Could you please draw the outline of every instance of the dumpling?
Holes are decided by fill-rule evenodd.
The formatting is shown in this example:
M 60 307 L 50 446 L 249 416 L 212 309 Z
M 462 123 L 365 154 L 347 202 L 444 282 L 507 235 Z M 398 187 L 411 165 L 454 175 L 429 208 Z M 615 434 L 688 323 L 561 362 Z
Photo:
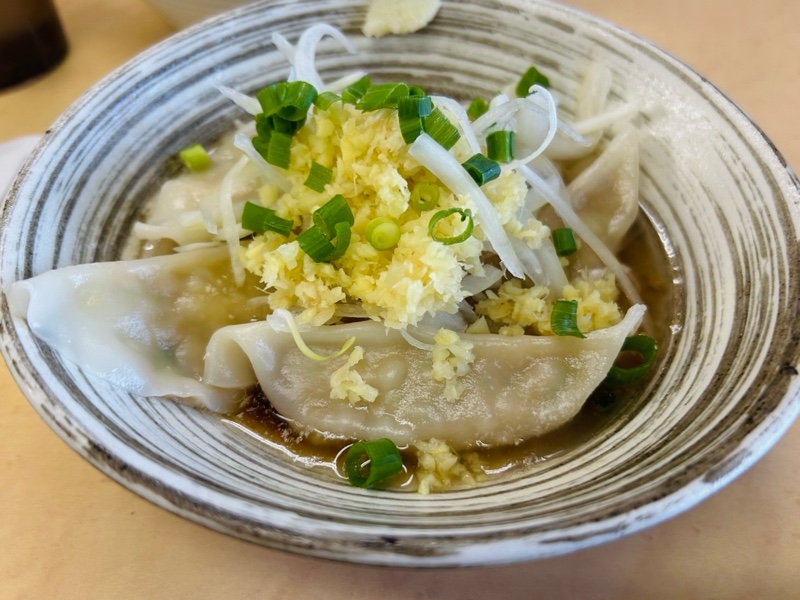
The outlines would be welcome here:
M 567 194 L 574 210 L 612 252 L 616 252 L 620 247 L 623 237 L 635 220 L 639 209 L 639 147 L 638 134 L 635 128 L 629 126 L 622 129 L 611 141 L 599 157 L 567 185 Z
M 549 432 L 572 419 L 611 367 L 626 337 L 636 329 L 646 308 L 635 304 L 617 326 L 587 334 L 585 339 L 566 337 L 479 335 L 462 334 L 462 338 L 474 343 L 475 360 L 469 373 L 463 376 L 463 394 L 453 402 L 444 399 L 443 384 L 431 379 L 431 352 L 411 347 L 398 332 L 371 321 L 318 328 L 304 333 L 304 341 L 317 352 L 334 352 L 351 336 L 365 349 L 363 359 L 354 366 L 365 382 L 379 391 L 376 399 L 368 404 L 331 399 L 330 375 L 344 364 L 345 356 L 319 363 L 309 359 L 298 349 L 290 333 L 276 330 L 265 322 L 226 327 L 213 335 L 207 351 L 204 381 L 216 386 L 237 388 L 259 383 L 277 412 L 301 429 L 314 430 L 333 436 L 360 439 L 388 437 L 400 445 L 421 439 L 440 438 L 456 449 L 482 444 L 509 444 Z
M 234 405 L 239 395 L 230 390 L 215 389 L 201 382 L 205 348 L 213 332 L 223 326 L 264 318 L 266 307 L 258 300 L 248 298 L 248 289 L 260 295 L 253 284 L 240 289 L 233 285 L 226 248 L 214 248 L 145 259 L 71 266 L 41 274 L 30 279 L 11 284 L 6 291 L 13 317 L 25 320 L 33 333 L 60 353 L 63 358 L 79 365 L 87 371 L 137 395 L 175 397 L 219 411 L 226 411 Z

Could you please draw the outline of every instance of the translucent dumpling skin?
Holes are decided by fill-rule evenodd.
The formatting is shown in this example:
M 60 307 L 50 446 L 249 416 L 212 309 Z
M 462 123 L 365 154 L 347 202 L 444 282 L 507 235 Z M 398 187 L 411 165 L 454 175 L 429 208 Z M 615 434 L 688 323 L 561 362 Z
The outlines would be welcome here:
M 311 330 L 303 336 L 310 347 L 321 353 L 333 353 L 351 336 L 365 349 L 364 358 L 354 367 L 367 383 L 380 391 L 373 403 L 331 399 L 331 374 L 345 363 L 345 356 L 321 362 L 313 361 L 299 351 L 290 333 L 275 330 L 266 322 L 227 327 L 215 333 L 208 346 L 204 381 L 218 387 L 238 387 L 259 383 L 276 410 L 300 428 L 348 438 L 367 439 L 389 437 L 399 444 L 436 437 L 447 441 L 453 448 L 464 448 L 481 443 L 494 445 L 509 444 L 546 433 L 570 421 L 610 369 L 625 338 L 637 327 L 646 308 L 636 304 L 617 326 L 588 334 L 585 339 L 566 337 L 479 335 L 461 334 L 474 345 L 475 360 L 463 381 L 463 395 L 453 402 L 444 398 L 444 385 L 430 377 L 431 354 L 410 346 L 399 333 L 372 321 Z

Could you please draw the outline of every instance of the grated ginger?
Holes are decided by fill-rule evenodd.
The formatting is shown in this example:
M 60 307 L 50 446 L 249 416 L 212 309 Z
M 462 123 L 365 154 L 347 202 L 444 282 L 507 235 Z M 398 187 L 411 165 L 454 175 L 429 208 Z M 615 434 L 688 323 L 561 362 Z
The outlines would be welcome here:
M 442 491 L 457 486 L 472 486 L 485 477 L 477 468 L 470 468 L 460 456 L 449 445 L 442 441 L 434 438 L 426 441 L 418 441 L 413 444 L 417 455 L 417 468 L 415 474 L 418 484 L 417 492 L 422 495 L 426 495 L 434 491 Z
M 363 347 L 355 346 L 348 357 L 344 365 L 332 373 L 330 379 L 331 388 L 330 397 L 335 400 L 342 400 L 347 399 L 352 405 L 362 401 L 370 403 L 376 401 L 378 390 L 365 382 L 363 378 L 354 368 L 364 357 Z
M 456 197 L 408 154 L 408 146 L 401 136 L 396 112 L 385 109 L 364 113 L 350 105 L 337 103 L 324 111 L 314 109 L 307 123 L 292 139 L 290 167 L 285 173 L 292 186 L 286 194 L 268 187 L 260 195 L 280 217 L 304 224 L 311 213 L 336 194 L 343 194 L 355 217 L 347 252 L 336 264 L 316 263 L 301 252 L 295 243 L 268 232 L 254 237 L 242 255 L 245 268 L 260 277 L 272 308 L 285 308 L 299 313 L 297 322 L 321 325 L 333 318 L 337 301 L 359 302 L 369 317 L 382 320 L 388 327 L 399 328 L 418 323 L 423 316 L 441 311 L 455 313 L 466 294 L 461 285 L 464 274 L 482 275 L 483 234 L 477 227 L 473 235 L 462 243 L 449 245 L 433 242 L 428 232 L 431 210 L 419 214 L 409 207 L 411 191 L 418 182 L 429 181 L 439 184 L 441 193 L 438 209 L 463 206 L 464 199 Z M 526 188 L 522 177 L 509 170 L 485 190 L 505 222 L 513 222 L 515 214 L 524 201 Z M 377 251 L 365 240 L 366 223 L 379 216 L 390 216 L 400 224 L 401 236 L 398 244 L 392 251 Z M 303 184 L 313 161 L 332 168 L 332 178 L 322 194 L 308 188 Z M 441 234 L 450 234 L 443 226 Z

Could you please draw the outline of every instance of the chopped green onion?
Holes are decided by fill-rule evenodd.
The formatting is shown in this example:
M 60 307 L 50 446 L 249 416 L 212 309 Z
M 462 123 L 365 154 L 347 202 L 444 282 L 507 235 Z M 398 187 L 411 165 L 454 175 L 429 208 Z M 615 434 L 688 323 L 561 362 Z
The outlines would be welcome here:
M 348 479 L 353 485 L 363 488 L 371 488 L 402 472 L 403 468 L 402 458 L 397 447 L 391 440 L 384 438 L 379 440 L 369 441 L 358 441 L 349 448 L 344 459 L 344 471 Z
M 290 162 L 290 152 L 292 137 L 288 134 L 277 131 L 273 131 L 268 143 L 266 159 L 268 163 L 288 170 Z
M 419 117 L 409 117 L 404 119 L 399 119 L 400 130 L 405 142 L 408 144 L 412 144 L 423 131 L 423 119 Z
M 460 139 L 460 134 L 458 130 L 438 108 L 434 108 L 430 115 L 423 118 L 423 128 L 426 133 L 444 148 L 449 150 Z
M 416 184 L 411 194 L 411 206 L 418 213 L 435 208 L 438 204 L 440 196 L 440 189 L 438 185 L 430 182 L 421 182 Z
M 465 162 L 462 165 L 476 183 L 481 186 L 488 182 L 497 178 L 501 173 L 501 166 L 496 162 L 479 153 L 471 157 Z
M 586 337 L 579 329 L 577 325 L 577 316 L 578 300 L 565 300 L 561 299 L 554 302 L 552 309 L 550 322 L 551 328 L 555 335 L 564 336 L 572 336 L 582 338 Z
M 377 110 L 381 108 L 396 108 L 398 105 L 398 99 L 409 96 L 409 87 L 403 83 L 387 83 L 381 84 L 371 85 L 357 103 L 356 107 L 365 112 Z
M 398 98 L 397 106 L 398 112 L 398 116 L 401 121 L 408 118 L 421 117 L 429 116 L 433 110 L 433 106 L 430 97 L 424 96 L 409 96 Z
M 316 162 L 313 161 L 307 178 L 304 183 L 305 186 L 315 191 L 322 192 L 327 184 L 329 183 L 332 177 L 332 170 Z
M 383 216 L 372 220 L 367 224 L 365 232 L 366 238 L 370 245 L 377 250 L 382 251 L 392 249 L 398 244 L 401 236 L 401 231 L 399 225 L 391 217 Z
M 371 84 L 371 79 L 369 75 L 366 75 L 342 91 L 341 98 L 343 103 L 356 104 L 362 97 L 370 86 Z
M 445 245 L 450 245 L 462 242 L 470 237 L 474 228 L 474 223 L 470 209 L 454 208 L 450 208 L 438 212 L 434 214 L 429 223 L 428 230 L 432 239 Z M 462 222 L 468 219 L 468 223 L 464 231 L 459 235 L 447 238 L 438 237 L 435 232 L 436 226 L 441 220 L 453 214 L 459 214 Z
M 247 230 L 256 233 L 262 233 L 266 231 L 273 231 L 285 236 L 289 235 L 294 225 L 292 220 L 285 219 L 278 217 L 274 210 L 260 206 L 250 202 L 246 202 L 243 211 L 241 222 L 242 227 Z
M 475 120 L 484 114 L 489 111 L 489 105 L 485 99 L 479 97 L 475 97 L 471 102 L 467 110 L 467 114 L 470 119 L 474 121 Z
M 514 131 L 508 130 L 497 130 L 486 136 L 487 154 L 490 159 L 500 162 L 507 163 L 513 161 L 515 154 L 515 135 Z
M 179 158 L 189 171 L 198 172 L 205 170 L 211 166 L 211 160 L 204 147 L 200 144 L 195 144 L 181 150 L 179 153 Z
M 302 232 L 297 238 L 298 244 L 303 251 L 316 262 L 325 262 L 335 249 L 328 236 L 315 225 Z
M 433 106 L 430 98 L 426 96 L 408 96 L 397 99 L 398 117 L 401 133 L 406 143 L 413 143 L 423 130 L 423 118 L 429 116 L 433 110 Z
M 545 88 L 549 88 L 549 79 L 538 70 L 535 66 L 531 66 L 521 78 L 516 87 L 515 93 L 517 97 L 527 97 L 530 92 L 530 88 L 535 85 L 539 85 Z
M 265 115 L 269 116 L 276 113 L 283 103 L 287 90 L 285 82 L 278 82 L 270 85 L 264 88 L 255 95 L 260 104 Z
M 268 117 L 277 115 L 286 120 L 297 121 L 304 119 L 310 107 L 317 95 L 316 89 L 309 83 L 302 81 L 294 81 L 292 82 L 281 82 L 269 85 L 258 92 L 256 96 L 262 108 L 264 115 Z
M 335 238 L 336 243 L 332 252 L 326 257 L 325 262 L 336 260 L 342 257 L 350 244 L 351 236 L 351 225 L 345 221 L 340 221 L 335 224 Z
M 642 360 L 639 364 L 629 367 L 612 366 L 606 378 L 607 382 L 615 384 L 623 384 L 632 382 L 642 378 L 650 366 L 657 352 L 657 342 L 649 336 L 641 334 L 627 337 L 622 346 L 621 352 L 631 352 L 640 355 Z
M 326 91 L 318 94 L 314 101 L 314 105 L 321 110 L 327 110 L 330 106 L 336 102 L 341 101 L 341 97 L 331 91 Z
M 560 228 L 552 230 L 553 240 L 557 255 L 560 256 L 567 256 L 577 251 L 577 246 L 572 229 L 568 228 Z
M 412 96 L 425 96 L 427 95 L 424 90 L 420 87 L 416 85 L 412 85 L 410 86 L 409 87 L 409 95 Z
M 313 222 L 328 239 L 335 237 L 335 225 L 339 222 L 347 222 L 351 227 L 354 223 L 354 217 L 352 212 L 345 199 L 341 194 L 338 194 L 326 203 L 312 213 Z
M 302 81 L 285 82 L 286 89 L 283 100 L 277 111 L 278 116 L 289 121 L 297 121 L 304 120 L 313 102 L 317 95 L 316 89 L 309 83 Z
M 266 160 L 267 160 L 269 145 L 269 139 L 265 140 L 258 136 L 252 137 L 252 143 L 256 151 Z M 270 135 L 271 138 L 271 132 Z

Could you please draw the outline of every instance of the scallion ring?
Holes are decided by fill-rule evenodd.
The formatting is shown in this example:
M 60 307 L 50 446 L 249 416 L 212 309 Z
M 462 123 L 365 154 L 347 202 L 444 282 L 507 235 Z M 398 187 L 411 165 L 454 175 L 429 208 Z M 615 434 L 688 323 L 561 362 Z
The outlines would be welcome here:
M 515 135 L 514 131 L 508 130 L 497 130 L 486 136 L 487 155 L 489 159 L 500 162 L 505 163 L 511 162 L 515 156 Z
M 402 457 L 397 447 L 391 440 L 385 438 L 376 440 L 355 442 L 348 450 L 344 459 L 344 471 L 348 479 L 353 485 L 363 488 L 371 488 L 401 473 L 403 469 Z
M 578 300 L 565 300 L 561 299 L 553 303 L 550 322 L 551 328 L 554 334 L 560 336 L 571 336 L 581 338 L 587 337 L 579 330 L 577 323 L 577 318 Z
M 501 167 L 497 162 L 487 157 L 480 153 L 476 153 L 461 165 L 469 174 L 474 181 L 480 186 L 499 177 L 501 173 Z
M 520 79 L 516 87 L 515 92 L 517 97 L 528 97 L 530 90 L 534 85 L 539 85 L 544 88 L 549 88 L 550 84 L 548 78 L 539 71 L 535 66 L 531 66 L 523 75 Z
M 263 233 L 266 231 L 273 231 L 285 236 L 289 235 L 294 225 L 292 220 L 285 219 L 278 217 L 274 210 L 246 201 L 243 211 L 241 222 L 242 227 L 247 230 L 256 233 Z
M 489 105 L 485 99 L 479 97 L 475 97 L 471 102 L 467 110 L 467 114 L 470 119 L 474 121 L 475 120 L 484 114 L 489 111 Z
M 365 234 L 367 240 L 374 249 L 381 251 L 388 250 L 394 248 L 399 242 L 401 235 L 401 231 L 399 226 L 395 220 L 390 217 L 382 216 L 374 219 L 369 222 L 366 227 Z
M 474 228 L 474 223 L 471 211 L 469 209 L 455 208 L 450 208 L 438 212 L 434 214 L 429 223 L 428 230 L 432 239 L 445 245 L 453 245 L 464 241 L 470 237 Z M 468 221 L 466 228 L 461 234 L 450 237 L 439 237 L 436 233 L 436 226 L 442 220 L 453 214 L 457 214 L 461 216 L 461 221 Z
M 324 191 L 325 186 L 329 183 L 332 177 L 332 170 L 316 162 L 313 161 L 307 178 L 304 183 L 305 186 L 315 191 L 320 192 Z
M 301 249 L 311 258 L 316 262 L 326 262 L 333 253 L 335 249 L 328 236 L 315 225 L 303 231 L 296 240 Z
M 624 342 L 621 349 L 621 353 L 628 352 L 637 354 L 642 358 L 640 363 L 630 367 L 612 366 L 606 378 L 607 382 L 615 384 L 626 384 L 641 379 L 647 371 L 655 358 L 657 351 L 657 342 L 652 337 L 642 334 L 627 337 Z
M 211 164 L 211 160 L 204 147 L 200 144 L 195 144 L 179 151 L 179 158 L 189 171 L 198 172 L 206 170 Z
M 553 243 L 558 256 L 567 256 L 572 254 L 577 251 L 577 246 L 572 229 L 568 228 L 559 228 L 552 230 Z
M 412 191 L 410 200 L 412 208 L 418 213 L 435 208 L 438 204 L 440 196 L 440 190 L 439 186 L 431 182 L 420 182 L 415 185 Z
M 354 224 L 354 217 L 352 212 L 344 197 L 339 193 L 326 203 L 312 213 L 313 222 L 324 234 L 329 240 L 335 236 L 335 227 L 336 223 L 344 221 L 351 226 Z

